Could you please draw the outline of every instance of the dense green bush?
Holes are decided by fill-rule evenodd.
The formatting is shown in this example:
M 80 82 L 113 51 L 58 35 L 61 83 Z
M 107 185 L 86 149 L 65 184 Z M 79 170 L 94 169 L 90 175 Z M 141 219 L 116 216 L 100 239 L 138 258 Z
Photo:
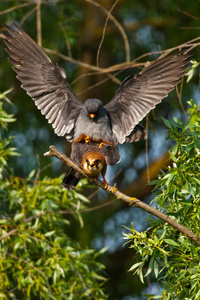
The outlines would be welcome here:
M 98 257 L 104 250 L 97 252 L 93 249 L 84 248 L 67 235 L 66 231 L 69 231 L 71 225 L 69 217 L 71 214 L 80 221 L 80 225 L 83 225 L 79 211 L 85 207 L 85 203 L 89 201 L 83 195 L 76 191 L 69 192 L 60 187 L 61 179 L 55 179 L 45 178 L 42 180 L 37 180 L 37 176 L 33 170 L 27 179 L 16 177 L 9 167 L 9 155 L 17 155 L 15 148 L 11 147 L 12 137 L 6 137 L 6 133 L 2 131 L 0 145 L 0 176 L 1 176 L 0 187 L 0 299 L 92 299 L 106 299 L 102 286 L 106 279 L 103 277 L 102 273 L 104 266 L 98 262 Z M 13 122 L 15 119 L 4 111 L 0 101 L 0 122 L 2 129 L 6 129 L 9 122 Z M 80 192 L 85 181 L 81 181 L 78 189 Z
M 196 300 L 200 299 L 200 248 L 188 238 L 179 232 L 175 230 L 168 224 L 158 219 L 154 219 L 150 218 L 150 225 L 147 231 L 143 232 L 137 232 L 132 226 L 131 233 L 125 233 L 124 237 L 130 243 L 130 247 L 136 250 L 138 260 L 130 269 L 140 276 L 141 281 L 152 272 L 159 280 L 164 290 L 160 296 L 149 295 L 149 299 L 155 299 L 159 298 L 169 300 L 188 299 L 192 299 Z M 200 211 L 200 113 L 200 108 L 191 101 L 189 103 L 191 107 L 188 112 L 190 118 L 186 121 L 180 121 L 176 119 L 172 122 L 167 120 L 163 120 L 169 129 L 169 137 L 175 141 L 174 147 L 169 150 L 170 157 L 173 161 L 173 165 L 155 181 L 156 185 L 157 196 L 153 201 L 157 206 L 158 209 L 163 211 L 168 215 L 192 231 L 199 237 Z

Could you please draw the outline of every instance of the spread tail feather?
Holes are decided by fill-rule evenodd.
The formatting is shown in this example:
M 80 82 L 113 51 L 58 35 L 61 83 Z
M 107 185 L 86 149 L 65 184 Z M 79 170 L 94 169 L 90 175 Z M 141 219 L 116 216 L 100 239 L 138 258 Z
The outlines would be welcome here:
M 68 172 L 64 178 L 62 184 L 60 185 L 70 191 L 74 189 L 78 183 L 80 179 L 81 175 L 81 174 L 76 171 L 72 168 L 70 168 Z

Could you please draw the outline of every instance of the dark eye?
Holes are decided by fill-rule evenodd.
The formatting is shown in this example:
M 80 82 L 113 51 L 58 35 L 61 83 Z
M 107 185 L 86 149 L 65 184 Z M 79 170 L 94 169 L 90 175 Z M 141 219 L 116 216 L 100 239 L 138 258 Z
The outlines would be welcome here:
M 96 160 L 95 161 L 95 165 L 98 165 L 100 162 L 100 160 L 98 159 Z
M 86 158 L 86 163 L 89 164 L 89 160 L 87 159 Z

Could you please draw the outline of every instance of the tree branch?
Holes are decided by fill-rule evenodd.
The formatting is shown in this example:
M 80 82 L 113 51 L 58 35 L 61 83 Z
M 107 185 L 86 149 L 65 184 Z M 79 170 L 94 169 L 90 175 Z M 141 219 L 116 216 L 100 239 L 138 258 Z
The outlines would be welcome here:
M 37 42 L 40 47 L 42 46 L 42 41 L 41 26 L 41 0 L 37 0 L 37 22 L 36 20 L 37 24 Z
M 107 16 L 116 26 L 121 34 L 122 37 L 124 42 L 124 46 L 126 54 L 126 61 L 129 62 L 130 60 L 130 48 L 127 36 L 124 29 L 123 28 L 116 18 L 111 14 L 111 10 L 110 12 L 104 7 L 99 3 L 95 1 L 91 0 L 84 0 L 87 2 L 95 6 L 103 11 Z M 114 6 L 116 4 L 115 2 Z M 112 11 L 112 8 L 111 9 Z
M 119 199 L 125 202 L 130 206 L 134 207 L 138 207 L 144 210 L 166 222 L 170 225 L 175 229 L 183 233 L 184 234 L 198 245 L 200 246 L 200 237 L 196 236 L 193 232 L 189 230 L 165 214 L 145 203 L 136 198 L 127 196 L 118 190 L 115 186 L 110 186 L 109 184 L 106 188 L 105 186 L 99 179 L 95 180 L 87 175 L 79 166 L 64 154 L 58 150 L 55 146 L 50 146 L 48 152 L 44 153 L 44 156 L 52 156 L 56 157 L 60 160 L 74 168 L 74 169 L 87 178 L 91 182 L 97 185 L 108 192 L 108 193 L 112 193 L 114 195 Z

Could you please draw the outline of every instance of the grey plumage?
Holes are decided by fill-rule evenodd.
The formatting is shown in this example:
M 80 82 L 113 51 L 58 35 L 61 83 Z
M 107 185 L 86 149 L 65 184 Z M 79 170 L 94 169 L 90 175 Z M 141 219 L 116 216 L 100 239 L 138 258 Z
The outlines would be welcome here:
M 134 75 L 130 76 L 124 80 L 112 99 L 105 107 L 109 111 L 113 128 L 113 133 L 116 139 L 115 142 L 121 144 L 127 142 L 126 137 L 130 135 L 132 131 L 135 127 L 147 114 L 151 110 L 166 97 L 170 91 L 174 89 L 174 86 L 178 84 L 186 69 L 191 56 L 190 54 L 178 52 L 169 56 L 159 59 L 154 62 L 135 77 Z

